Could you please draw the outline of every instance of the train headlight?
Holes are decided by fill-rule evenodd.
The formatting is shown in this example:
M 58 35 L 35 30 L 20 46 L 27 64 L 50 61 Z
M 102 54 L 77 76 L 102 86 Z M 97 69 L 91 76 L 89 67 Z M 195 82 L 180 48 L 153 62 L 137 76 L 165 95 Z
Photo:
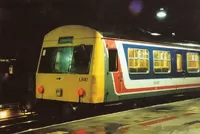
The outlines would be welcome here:
M 42 86 L 41 85 L 38 89 L 39 94 L 40 93 L 44 93 L 44 87 Z
M 78 92 L 79 97 L 83 97 L 85 94 L 85 92 L 83 88 L 79 88 L 81 89 L 78 89 L 77 94 Z

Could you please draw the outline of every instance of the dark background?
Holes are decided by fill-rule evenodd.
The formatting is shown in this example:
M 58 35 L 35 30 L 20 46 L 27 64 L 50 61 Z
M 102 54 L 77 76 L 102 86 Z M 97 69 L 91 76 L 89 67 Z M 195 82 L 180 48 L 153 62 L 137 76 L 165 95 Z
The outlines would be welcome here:
M 124 39 L 130 37 L 134 39 L 141 39 L 157 41 L 185 41 L 200 42 L 199 36 L 200 34 L 200 4 L 199 0 L 0 0 L 0 58 L 16 58 L 17 60 L 14 67 L 14 73 L 13 77 L 9 77 L 10 79 L 5 82 L 3 88 L 6 94 L 1 94 L 0 99 L 3 97 L 10 101 L 10 98 L 23 99 L 20 101 L 27 102 L 23 100 L 32 98 L 29 96 L 34 96 L 35 88 L 35 74 L 39 55 L 44 35 L 51 30 L 63 25 L 76 24 L 85 25 L 101 31 L 117 34 L 124 35 Z M 167 17 L 162 20 L 156 18 L 156 13 L 160 8 L 164 8 L 167 13 Z M 161 36 L 157 37 L 151 36 L 149 32 L 161 33 Z M 27 90 L 33 93 L 24 98 L 23 96 L 27 94 Z M 173 32 L 177 36 L 171 36 Z
M 26 55 L 33 55 L 37 53 L 41 45 L 45 33 L 59 26 L 70 24 L 81 24 L 94 27 L 98 29 L 110 30 L 111 31 L 116 30 L 125 33 L 134 33 L 136 29 L 143 29 L 148 31 L 161 33 L 165 37 L 171 37 L 171 32 L 176 34 L 175 38 L 181 40 L 199 41 L 200 29 L 200 0 L 0 0 L 0 6 L 0 56 L 3 57 L 15 57 L 18 55 Z M 156 12 L 161 8 L 165 8 L 168 14 L 167 18 L 161 21 L 156 18 Z M 133 1 L 141 7 L 140 12 L 133 12 L 130 7 Z M 25 58 L 28 60 L 29 56 Z

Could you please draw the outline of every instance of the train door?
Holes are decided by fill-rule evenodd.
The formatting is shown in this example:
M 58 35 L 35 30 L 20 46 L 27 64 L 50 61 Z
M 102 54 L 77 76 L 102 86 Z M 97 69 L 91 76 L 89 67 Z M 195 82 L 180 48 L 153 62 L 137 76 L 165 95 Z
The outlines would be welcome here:
M 107 86 L 108 92 L 107 90 L 108 96 L 106 100 L 108 101 L 110 100 L 114 101 L 112 100 L 119 100 L 119 97 L 117 97 L 115 92 L 117 91 L 117 92 L 121 91 L 121 85 L 122 85 L 121 81 L 122 77 L 122 73 L 118 70 L 120 70 L 119 68 L 119 64 L 118 53 L 116 48 L 108 48 L 108 68 L 107 79 L 106 84 L 107 82 Z
M 185 73 L 185 69 L 183 65 L 184 65 L 183 62 L 183 54 L 181 52 L 177 52 L 176 55 L 176 69 L 177 77 L 179 77 L 180 78 L 178 82 L 178 83 L 175 84 L 177 85 L 183 85 L 184 83 Z M 181 86 L 177 86 L 177 89 L 181 89 Z

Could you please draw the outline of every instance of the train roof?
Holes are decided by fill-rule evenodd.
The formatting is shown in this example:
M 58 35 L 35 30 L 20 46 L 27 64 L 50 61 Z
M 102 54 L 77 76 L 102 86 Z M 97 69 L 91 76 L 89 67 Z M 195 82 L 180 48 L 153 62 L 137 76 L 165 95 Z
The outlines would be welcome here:
M 151 43 L 171 45 L 193 48 L 195 48 L 199 49 L 200 47 L 200 43 L 195 41 L 182 40 L 175 38 L 177 37 L 163 36 L 164 35 L 158 36 L 153 36 L 149 34 L 149 31 L 146 31 L 140 28 L 125 30 L 106 28 L 93 27 L 80 25 L 66 25 L 54 29 L 48 33 L 46 35 L 44 40 L 48 40 L 51 39 L 57 40 L 59 36 L 63 35 L 63 33 L 68 33 L 69 28 L 70 29 L 75 31 L 75 33 L 76 37 L 83 37 L 83 36 L 82 32 L 78 32 L 77 33 L 78 29 L 83 29 L 85 30 L 84 35 L 84 37 L 91 37 L 91 35 L 96 37 L 96 36 L 100 37 L 117 39 L 130 41 L 149 42 Z
M 198 48 L 199 50 L 200 46 L 200 42 L 195 41 L 181 40 L 170 37 L 156 37 L 148 35 L 143 34 L 143 35 L 136 33 L 131 33 L 125 34 L 121 33 L 107 32 L 100 32 L 103 36 L 109 38 L 113 38 L 123 40 L 131 41 L 131 40 L 145 43 L 146 42 L 155 43 L 157 44 L 170 45 L 168 44 L 172 45 L 185 47 L 194 48 Z
M 85 37 L 83 38 L 96 37 L 102 37 L 102 35 L 99 31 L 89 27 L 80 25 L 64 25 L 66 26 L 61 26 L 56 28 L 49 32 L 45 35 L 44 40 L 57 40 L 61 37 L 66 36 L 75 36 L 77 38 L 81 38 Z

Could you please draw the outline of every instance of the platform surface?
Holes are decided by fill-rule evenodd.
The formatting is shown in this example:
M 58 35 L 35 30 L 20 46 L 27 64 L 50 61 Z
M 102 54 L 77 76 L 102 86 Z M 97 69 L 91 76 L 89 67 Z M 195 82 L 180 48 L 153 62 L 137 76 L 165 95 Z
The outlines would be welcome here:
M 159 105 L 143 108 L 126 111 L 117 113 L 94 117 L 77 121 L 74 121 L 66 123 L 58 124 L 41 128 L 34 129 L 25 131 L 19 133 L 42 134 L 200 134 L 200 99 L 193 99 L 171 103 Z

